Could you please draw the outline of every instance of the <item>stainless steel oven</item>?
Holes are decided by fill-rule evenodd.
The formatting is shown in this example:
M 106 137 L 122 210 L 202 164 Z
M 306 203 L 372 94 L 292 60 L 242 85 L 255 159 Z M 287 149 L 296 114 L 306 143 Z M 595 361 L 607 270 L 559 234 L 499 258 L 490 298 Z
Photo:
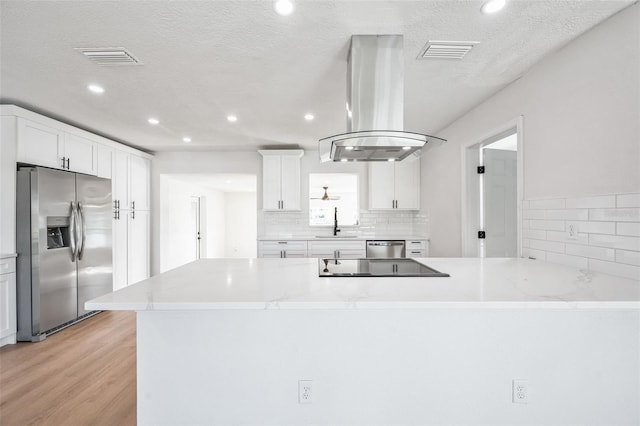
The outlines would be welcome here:
M 405 258 L 406 256 L 405 240 L 367 240 L 366 245 L 366 258 Z

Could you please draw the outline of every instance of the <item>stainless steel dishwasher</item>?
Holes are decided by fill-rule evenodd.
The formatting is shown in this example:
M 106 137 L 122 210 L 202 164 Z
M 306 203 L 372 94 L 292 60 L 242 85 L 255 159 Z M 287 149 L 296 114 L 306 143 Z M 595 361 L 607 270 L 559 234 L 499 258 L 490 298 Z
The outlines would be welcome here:
M 406 258 L 405 240 L 367 240 L 366 245 L 366 258 Z

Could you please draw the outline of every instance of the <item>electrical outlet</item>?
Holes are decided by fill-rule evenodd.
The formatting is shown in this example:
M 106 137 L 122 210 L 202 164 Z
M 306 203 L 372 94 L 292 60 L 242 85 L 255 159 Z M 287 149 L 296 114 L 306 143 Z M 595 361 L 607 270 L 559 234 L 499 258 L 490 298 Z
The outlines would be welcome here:
M 300 404 L 312 404 L 312 380 L 299 380 L 298 385 L 298 395 Z
M 567 239 L 572 240 L 577 240 L 578 238 L 578 225 L 575 223 L 568 223 L 567 226 L 567 230 L 566 235 L 567 233 Z
M 529 398 L 528 381 L 525 379 L 513 379 L 512 384 L 512 402 L 520 404 L 529 404 Z

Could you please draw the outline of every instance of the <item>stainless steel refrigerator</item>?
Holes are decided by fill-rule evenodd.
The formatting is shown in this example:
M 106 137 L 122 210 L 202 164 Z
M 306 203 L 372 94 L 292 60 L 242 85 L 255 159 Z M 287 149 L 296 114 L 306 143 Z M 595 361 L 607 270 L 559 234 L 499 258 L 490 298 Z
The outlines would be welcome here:
M 112 291 L 112 263 L 111 180 L 91 176 L 37 167 L 21 167 L 17 174 L 17 277 L 18 341 L 41 341 L 48 335 L 95 313 L 84 309 L 84 302 Z

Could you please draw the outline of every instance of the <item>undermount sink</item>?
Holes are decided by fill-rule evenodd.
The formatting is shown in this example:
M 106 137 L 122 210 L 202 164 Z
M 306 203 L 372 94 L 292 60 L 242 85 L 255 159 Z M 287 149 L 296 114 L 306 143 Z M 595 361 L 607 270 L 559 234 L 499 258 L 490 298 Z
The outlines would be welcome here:
M 319 236 L 315 236 L 315 238 L 355 238 L 358 236 L 354 235 L 335 235 L 337 236 L 329 235 L 317 235 Z

